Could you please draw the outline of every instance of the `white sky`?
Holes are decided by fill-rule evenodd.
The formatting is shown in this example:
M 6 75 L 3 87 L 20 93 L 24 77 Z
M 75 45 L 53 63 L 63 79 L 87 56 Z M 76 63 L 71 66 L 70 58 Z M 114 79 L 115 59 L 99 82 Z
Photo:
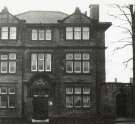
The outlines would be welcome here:
M 14 14 L 18 14 L 26 11 L 33 10 L 38 10 L 49 11 L 47 10 L 54 11 L 61 11 L 70 14 L 74 12 L 75 8 L 75 7 L 79 7 L 83 13 L 84 12 L 87 11 L 89 16 L 89 5 L 92 3 L 98 3 L 101 5 L 100 12 L 100 20 L 103 21 L 112 21 L 113 24 L 118 24 L 122 23 L 118 21 L 108 15 L 108 13 L 114 13 L 118 12 L 114 9 L 113 9 L 108 5 L 106 4 L 115 3 L 120 4 L 135 3 L 135 0 L 112 0 L 111 2 L 108 0 L 0 0 L 0 11 L 2 8 L 6 6 L 10 12 L 11 13 L 14 15 Z M 107 30 L 106 35 L 106 46 L 108 47 L 106 51 L 106 80 L 109 81 L 114 81 L 115 76 L 117 79 L 118 77 L 118 81 L 125 82 L 129 82 L 129 78 L 132 77 L 132 64 L 131 61 L 126 69 L 123 63 L 122 65 L 122 62 L 126 60 L 130 57 L 132 57 L 131 51 L 132 51 L 131 47 L 115 52 L 114 51 L 114 50 L 119 44 L 112 42 L 118 40 L 125 36 L 122 31 L 117 29 L 113 26 Z

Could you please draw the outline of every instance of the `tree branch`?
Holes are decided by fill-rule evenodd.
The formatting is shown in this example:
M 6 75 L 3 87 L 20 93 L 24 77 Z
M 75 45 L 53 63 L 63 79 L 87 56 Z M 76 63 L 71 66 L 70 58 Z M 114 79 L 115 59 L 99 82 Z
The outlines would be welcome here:
M 126 69 L 127 67 L 129 63 L 129 62 L 133 60 L 133 58 L 129 58 L 129 59 L 123 62 L 123 64 L 125 64 Z
M 122 49 L 127 47 L 128 46 L 133 45 L 131 44 L 126 44 L 121 47 L 117 47 L 115 50 L 114 48 L 114 51 Z
M 132 26 L 132 22 L 131 22 L 123 9 L 120 9 L 122 8 L 118 5 L 116 5 L 122 13 L 123 13 L 130 25 L 131 26 Z
M 128 31 L 132 37 L 132 33 L 131 30 L 126 27 L 120 26 L 116 25 L 118 26 L 114 26 L 114 27 L 121 28 Z

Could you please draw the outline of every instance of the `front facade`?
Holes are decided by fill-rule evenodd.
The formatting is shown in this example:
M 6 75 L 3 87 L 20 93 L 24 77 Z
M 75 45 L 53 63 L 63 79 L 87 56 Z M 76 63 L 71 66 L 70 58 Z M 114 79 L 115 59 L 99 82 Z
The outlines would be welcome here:
M 61 12 L 53 11 L 29 11 L 15 16 L 9 13 L 5 7 L 0 14 L 0 117 L 25 117 L 29 120 L 45 120 L 56 117 L 85 117 L 96 114 L 99 110 L 100 90 L 99 84 L 105 82 L 105 30 L 112 24 L 107 22 L 103 23 L 98 21 L 98 6 L 94 4 L 91 8 L 91 18 L 84 14 L 77 7 L 73 14 L 69 15 Z

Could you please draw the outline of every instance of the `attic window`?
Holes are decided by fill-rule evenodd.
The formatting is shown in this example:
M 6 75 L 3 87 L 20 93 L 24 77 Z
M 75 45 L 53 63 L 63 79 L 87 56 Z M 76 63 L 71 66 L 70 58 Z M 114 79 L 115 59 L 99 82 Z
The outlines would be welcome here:
M 90 36 L 89 28 L 90 27 L 66 27 L 66 40 L 89 40 L 89 34 Z

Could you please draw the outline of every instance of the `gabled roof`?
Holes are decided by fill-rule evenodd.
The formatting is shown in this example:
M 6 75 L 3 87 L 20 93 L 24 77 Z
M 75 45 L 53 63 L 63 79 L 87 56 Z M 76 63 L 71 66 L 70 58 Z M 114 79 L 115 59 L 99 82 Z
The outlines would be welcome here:
M 62 12 L 56 11 L 29 11 L 16 15 L 16 17 L 22 20 L 25 20 L 27 24 L 28 23 L 42 23 L 46 24 L 53 23 L 57 23 L 58 20 L 61 20 L 68 16 L 67 14 Z
M 15 16 L 10 13 L 9 12 L 7 8 L 5 7 L 0 13 L 0 23 L 17 23 L 21 21 L 22 20 L 20 20 Z
M 78 7 L 76 8 L 74 13 L 68 16 L 62 20 L 60 20 L 61 22 L 66 23 L 90 23 L 91 22 L 89 17 L 82 13 L 81 12 L 79 8 Z

